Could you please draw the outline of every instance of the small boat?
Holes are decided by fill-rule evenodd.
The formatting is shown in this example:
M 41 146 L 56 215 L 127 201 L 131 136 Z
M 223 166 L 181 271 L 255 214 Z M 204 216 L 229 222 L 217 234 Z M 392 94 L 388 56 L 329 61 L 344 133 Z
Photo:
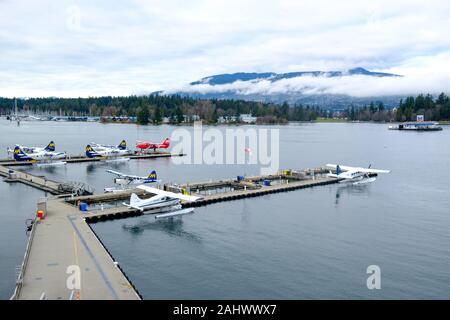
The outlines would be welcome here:
M 438 131 L 443 130 L 443 129 L 439 124 L 438 122 L 428 121 L 418 121 L 416 122 L 407 122 L 401 123 L 397 125 L 393 125 L 389 126 L 389 130 L 395 130 L 414 131 Z

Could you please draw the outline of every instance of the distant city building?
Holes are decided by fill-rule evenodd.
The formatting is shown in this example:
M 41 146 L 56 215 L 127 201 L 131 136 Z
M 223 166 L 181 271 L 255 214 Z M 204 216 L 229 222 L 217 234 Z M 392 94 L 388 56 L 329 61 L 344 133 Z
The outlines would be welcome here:
M 240 114 L 239 117 L 239 121 L 245 123 L 256 123 L 257 119 L 256 117 L 252 116 L 252 114 Z
M 170 118 L 168 117 L 163 117 L 162 122 L 163 124 L 167 124 L 170 123 Z
M 236 116 L 220 116 L 218 119 L 218 123 L 235 123 L 237 119 Z
M 201 117 L 198 115 L 190 115 L 192 116 L 187 115 L 183 115 L 183 120 L 184 118 L 183 122 L 187 122 L 187 123 L 201 120 Z

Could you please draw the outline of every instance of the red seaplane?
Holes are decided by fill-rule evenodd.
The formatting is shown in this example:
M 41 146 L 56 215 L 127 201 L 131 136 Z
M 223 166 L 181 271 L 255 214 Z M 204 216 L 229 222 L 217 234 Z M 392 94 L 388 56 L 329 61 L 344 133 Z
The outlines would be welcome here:
M 136 146 L 137 149 L 140 149 L 140 151 L 149 150 L 149 149 L 153 149 L 153 151 L 156 151 L 156 149 L 166 149 L 170 147 L 170 142 L 169 138 L 166 138 L 161 144 L 143 141 L 137 141 Z

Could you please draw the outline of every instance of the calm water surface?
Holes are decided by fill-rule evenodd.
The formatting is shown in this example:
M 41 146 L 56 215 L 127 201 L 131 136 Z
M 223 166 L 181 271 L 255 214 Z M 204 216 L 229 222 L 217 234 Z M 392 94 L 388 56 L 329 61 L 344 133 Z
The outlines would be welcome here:
M 392 170 L 392 174 L 380 176 L 376 182 L 361 186 L 332 185 L 212 205 L 196 209 L 194 214 L 171 220 L 159 220 L 146 216 L 93 224 L 94 229 L 144 297 L 148 299 L 282 298 L 291 299 L 363 298 L 368 299 L 398 298 L 405 299 L 450 298 L 450 170 L 450 128 L 430 133 L 388 131 L 386 125 L 372 124 L 294 124 L 275 128 L 280 130 L 280 164 L 282 168 L 298 168 L 314 167 L 328 163 L 377 167 Z M 86 144 L 93 141 L 115 145 L 124 137 L 131 146 L 137 140 L 159 141 L 171 134 L 175 127 L 165 126 L 104 125 L 95 123 L 22 122 L 20 127 L 2 120 L 0 124 L 0 151 L 16 143 L 33 146 L 46 145 L 52 138 L 59 149 L 74 154 L 82 153 Z M 130 161 L 120 164 L 75 164 L 57 168 L 27 168 L 34 174 L 45 175 L 54 180 L 72 180 L 88 182 L 99 192 L 106 186 L 112 186 L 112 177 L 104 171 L 113 169 L 133 174 L 144 175 L 155 169 L 164 182 L 200 181 L 259 173 L 258 166 L 240 166 L 174 165 L 170 159 Z M 36 200 L 45 193 L 22 185 L 9 185 L 0 181 L 1 222 L 0 227 L 0 298 L 8 298 L 12 293 L 15 277 L 15 266 L 21 263 L 26 243 L 24 220 L 34 214 Z M 382 290 L 368 290 L 366 286 L 366 268 L 370 265 L 379 265 L 382 273 Z

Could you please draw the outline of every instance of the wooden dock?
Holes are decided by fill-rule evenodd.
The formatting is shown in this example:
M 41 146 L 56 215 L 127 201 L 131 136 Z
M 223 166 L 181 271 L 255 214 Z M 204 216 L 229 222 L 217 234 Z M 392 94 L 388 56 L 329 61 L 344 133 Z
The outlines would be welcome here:
M 100 299 L 104 300 L 115 299 L 135 300 L 141 298 L 137 291 L 129 280 L 86 222 L 84 218 L 84 213 L 60 199 L 47 200 L 46 216 L 42 221 L 35 220 L 29 240 L 24 260 L 12 299 L 27 300 L 33 299 L 64 300 L 93 300 Z M 78 268 L 81 287 L 77 287 L 76 282 L 71 282 L 72 272 Z

